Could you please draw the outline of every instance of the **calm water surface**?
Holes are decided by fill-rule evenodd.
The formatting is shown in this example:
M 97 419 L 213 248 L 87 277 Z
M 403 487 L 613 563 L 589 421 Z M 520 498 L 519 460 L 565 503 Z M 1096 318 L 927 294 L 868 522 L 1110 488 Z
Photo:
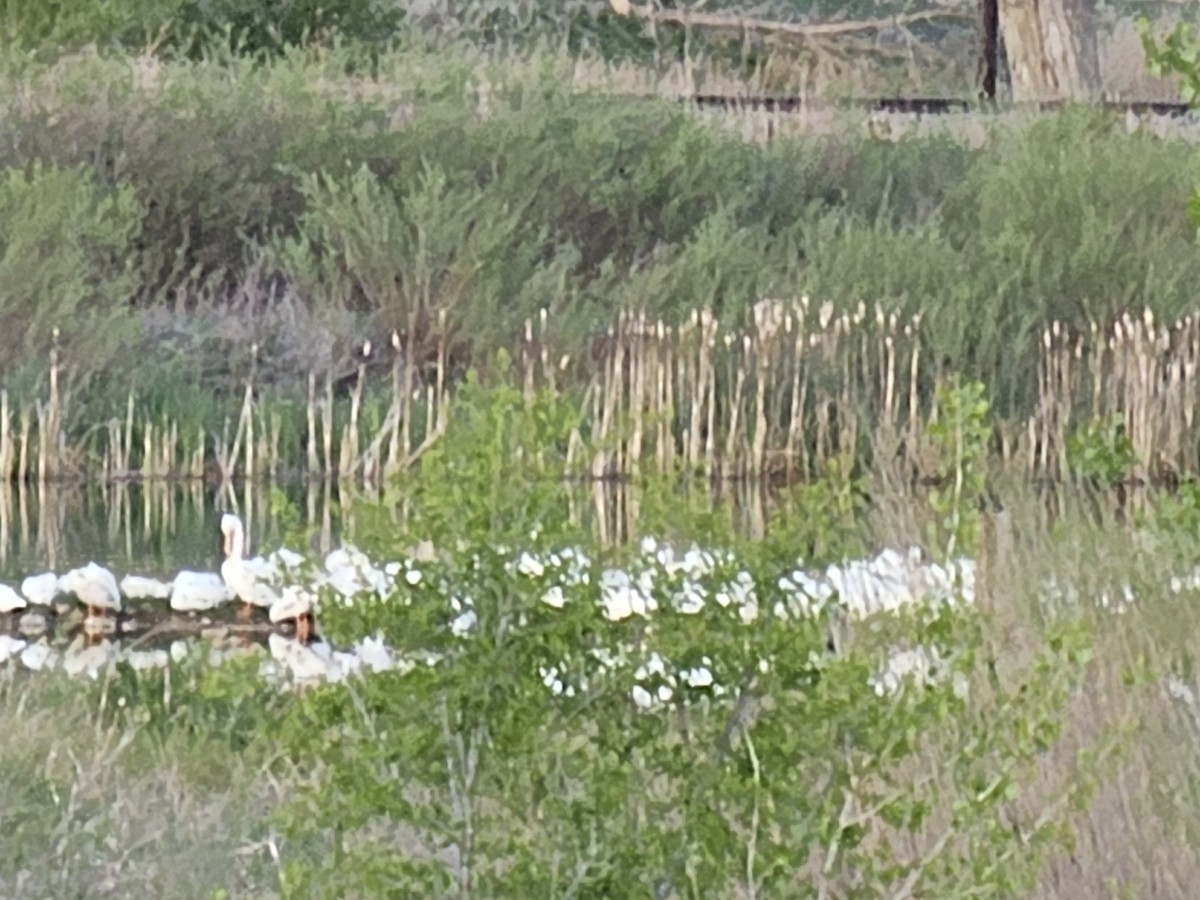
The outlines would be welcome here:
M 132 573 L 169 579 L 182 569 L 217 571 L 223 558 L 219 519 L 225 511 L 237 512 L 247 525 L 250 555 L 269 552 L 284 542 L 283 526 L 272 510 L 270 493 L 265 486 L 245 486 L 233 491 L 200 484 L 133 484 L 53 487 L 40 490 L 26 485 L 0 489 L 0 580 L 11 581 L 48 569 L 60 573 L 93 560 L 113 570 L 119 576 Z M 319 484 L 283 489 L 295 515 L 298 511 L 301 523 L 318 529 L 308 547 L 294 546 L 297 551 L 326 552 L 339 541 L 342 525 L 337 486 Z
M 227 511 L 237 512 L 247 526 L 248 555 L 266 554 L 284 544 L 307 555 L 323 555 L 346 539 L 355 540 L 355 510 L 371 500 L 328 481 L 287 486 L 245 485 L 222 489 L 199 483 L 130 483 L 114 485 L 22 486 L 0 487 L 0 581 L 18 582 L 27 575 L 50 570 L 59 574 L 92 560 L 112 570 L 119 577 L 129 573 L 169 579 L 182 569 L 217 571 L 223 558 L 219 519 Z M 570 492 L 569 511 L 605 545 L 638 537 L 639 506 L 636 492 L 617 483 L 582 485 Z M 727 490 L 725 499 L 734 504 L 740 527 L 750 534 L 763 531 L 768 499 L 759 490 Z M 286 498 L 288 511 L 279 516 L 279 503 L 272 500 L 272 490 Z M 306 546 L 295 538 L 296 519 L 309 536 Z

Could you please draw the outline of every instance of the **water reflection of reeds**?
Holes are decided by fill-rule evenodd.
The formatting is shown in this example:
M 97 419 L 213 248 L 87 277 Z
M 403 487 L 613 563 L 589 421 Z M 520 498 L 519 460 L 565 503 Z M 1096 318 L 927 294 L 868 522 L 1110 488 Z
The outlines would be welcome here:
M 183 568 L 215 569 L 220 564 L 219 516 L 226 511 L 236 512 L 245 523 L 252 553 L 268 552 L 285 540 L 271 491 L 280 491 L 310 538 L 309 546 L 294 548 L 322 556 L 339 544 L 343 535 L 353 540 L 359 529 L 357 511 L 363 502 L 376 502 L 378 495 L 328 480 L 275 485 L 264 482 L 227 483 L 218 487 L 199 482 L 151 481 L 100 482 L 93 484 L 0 484 L 0 571 L 11 577 L 48 569 L 58 572 L 93 559 L 122 571 L 169 575 Z M 574 526 L 588 530 L 604 547 L 623 544 L 640 538 L 644 491 L 635 483 L 606 480 L 559 484 L 563 514 Z M 730 503 L 736 524 L 746 535 L 763 536 L 772 500 L 772 490 L 754 481 L 724 487 L 713 493 L 706 484 L 681 484 L 680 490 L 692 490 L 704 495 L 704 502 Z M 398 523 L 405 512 L 398 506 L 389 510 Z
M 225 511 L 236 512 L 245 524 L 250 554 L 267 553 L 286 543 L 309 556 L 322 557 L 344 540 L 359 541 L 363 506 L 380 502 L 380 494 L 332 480 L 271 484 L 259 481 L 213 486 L 201 482 L 145 481 L 90 484 L 0 484 L 0 577 L 10 579 L 49 569 L 58 572 L 94 559 L 120 572 L 171 577 L 181 569 L 217 570 L 222 558 L 218 518 Z M 651 489 L 636 481 L 585 479 L 555 483 L 563 518 L 605 548 L 630 544 L 649 534 L 659 539 L 693 541 L 694 521 L 661 521 L 661 498 L 648 495 L 647 490 L 662 491 L 663 482 Z M 1047 527 L 1064 516 L 1126 523 L 1161 490 L 1123 484 L 1119 490 L 1093 490 L 1047 480 L 1036 483 L 1021 481 L 1001 486 L 1006 499 L 990 503 L 984 519 L 1014 503 Z M 828 517 L 829 511 L 804 509 L 784 488 L 757 479 L 735 482 L 678 480 L 673 490 L 692 494 L 683 508 L 705 511 L 723 510 L 736 533 L 759 540 L 773 527 L 788 527 L 788 516 L 772 527 L 772 518 L 785 504 L 790 515 Z M 929 512 L 925 490 L 876 480 L 853 518 L 830 527 L 865 527 L 883 541 L 923 533 Z M 405 505 L 399 502 L 382 508 L 399 529 L 406 517 Z M 307 537 L 305 546 L 285 531 L 284 518 L 299 525 Z M 280 494 L 290 508 L 281 516 L 271 492 Z M 377 507 L 368 518 L 378 528 Z

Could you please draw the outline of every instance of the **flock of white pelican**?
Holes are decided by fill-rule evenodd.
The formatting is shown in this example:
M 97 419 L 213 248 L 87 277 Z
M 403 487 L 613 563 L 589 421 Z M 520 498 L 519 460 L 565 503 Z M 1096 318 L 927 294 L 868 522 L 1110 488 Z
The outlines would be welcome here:
M 644 621 L 638 648 L 623 644 L 578 651 L 557 663 L 538 665 L 537 675 L 551 694 L 570 697 L 588 689 L 588 672 L 632 671 L 631 700 L 640 708 L 660 707 L 684 692 L 700 690 L 724 696 L 720 666 L 708 656 L 693 657 L 691 666 L 676 665 L 654 649 L 654 636 L 662 627 L 655 615 L 663 606 L 685 616 L 719 608 L 732 625 L 750 625 L 766 611 L 779 619 L 804 619 L 835 612 L 834 621 L 853 622 L 920 604 L 974 604 L 976 565 L 966 557 L 944 565 L 924 560 L 919 550 L 884 550 L 873 557 L 811 570 L 799 565 L 770 584 L 758 583 L 730 552 L 680 548 L 645 537 L 633 558 L 622 568 L 599 566 L 579 548 L 538 551 L 489 547 L 502 558 L 515 594 L 556 610 L 575 603 L 591 604 L 608 622 Z M 82 606 L 84 635 L 113 635 L 121 618 L 135 618 L 163 601 L 176 613 L 203 613 L 229 603 L 241 603 L 235 617 L 248 620 L 258 609 L 272 625 L 294 624 L 294 639 L 272 630 L 267 640 L 270 656 L 261 672 L 268 677 L 287 675 L 294 683 L 338 682 L 354 674 L 439 664 L 438 653 L 395 653 L 378 634 L 366 636 L 342 652 L 314 634 L 319 596 L 334 604 L 445 602 L 448 632 L 468 641 L 480 626 L 468 584 L 455 583 L 428 544 L 381 567 L 348 544 L 313 561 L 287 548 L 247 559 L 245 526 L 235 514 L 220 518 L 225 556 L 219 572 L 180 571 L 170 582 L 132 574 L 120 579 L 94 561 L 59 576 L 50 571 L 25 578 L 18 588 L 0 583 L 0 613 L 26 637 L 45 631 L 45 617 L 32 607 L 49 607 L 61 615 Z M 136 667 L 164 666 L 189 654 L 194 641 L 176 640 L 168 650 L 127 650 L 122 654 L 107 638 L 93 648 L 80 635 L 65 654 L 50 646 L 45 636 L 32 643 L 0 632 L 0 663 L 17 657 L 28 669 L 56 668 L 95 676 L 111 661 L 123 657 Z M 866 686 L 881 697 L 895 693 L 907 683 L 936 684 L 945 680 L 955 648 L 899 644 L 890 648 Z M 1051 611 L 1082 602 L 1079 592 L 1050 580 L 1042 584 L 1039 598 Z M 1111 593 L 1101 591 L 1094 599 L 1099 606 L 1123 613 L 1136 599 L 1128 584 Z M 210 642 L 207 659 L 215 665 L 228 655 L 253 650 L 231 640 L 227 648 Z M 1172 593 L 1200 591 L 1199 566 L 1190 576 L 1170 579 Z M 43 619 L 27 628 L 25 619 Z M 213 621 L 202 615 L 201 627 Z
M 112 635 L 122 618 L 134 619 L 163 601 L 174 612 L 199 615 L 230 603 L 241 604 L 234 617 L 243 621 L 264 610 L 270 624 L 294 626 L 294 640 L 273 632 L 268 635 L 268 648 L 276 664 L 299 681 L 341 680 L 356 672 L 437 664 L 438 658 L 402 658 L 384 645 L 381 635 L 368 636 L 346 652 L 335 650 L 313 633 L 319 595 L 334 603 L 410 603 L 417 592 L 446 601 L 449 632 L 466 640 L 477 630 L 478 620 L 467 586 L 451 583 L 428 564 L 435 558 L 427 546 L 396 562 L 378 566 L 356 548 L 346 545 L 315 561 L 283 547 L 265 556 L 246 557 L 246 532 L 240 517 L 225 513 L 220 522 L 225 557 L 219 572 L 181 571 L 169 582 L 130 573 L 120 579 L 94 561 L 58 577 L 50 571 L 25 578 L 18 588 L 0 584 L 0 614 L 9 613 L 25 637 L 40 630 L 24 628 L 24 619 L 41 616 L 33 607 L 49 607 L 62 614 L 82 606 L 84 635 Z M 505 567 L 517 590 L 554 609 L 582 601 L 596 603 L 600 614 L 611 623 L 637 617 L 646 620 L 651 635 L 658 626 L 649 620 L 663 603 L 684 614 L 696 614 L 711 602 L 729 611 L 733 621 L 748 625 L 761 614 L 754 580 L 728 552 L 678 548 L 646 538 L 628 567 L 598 567 L 582 550 L 570 548 L 544 552 L 512 551 Z M 919 552 L 887 550 L 870 559 L 830 566 L 816 573 L 800 567 L 778 579 L 770 612 L 785 619 L 815 616 L 832 603 L 852 620 L 922 602 L 974 602 L 974 566 L 967 558 L 945 566 L 923 561 Z M 719 695 L 724 690 L 709 661 L 681 670 L 648 648 L 640 659 L 620 648 L 588 651 L 603 671 L 632 664 L 637 682 L 631 697 L 642 708 L 665 702 L 678 689 L 703 687 Z M 878 695 L 894 692 L 908 676 L 927 683 L 937 681 L 946 661 L 932 648 L 896 647 L 870 685 Z M 0 635 L 0 662 L 17 656 L 28 668 L 44 668 L 54 652 L 42 640 L 30 645 L 10 635 Z M 587 686 L 577 680 L 580 660 L 539 667 L 538 675 L 551 693 L 568 696 Z M 92 675 L 117 653 L 107 640 L 90 657 L 84 643 L 74 649 L 72 665 Z M 136 665 L 167 665 L 165 651 L 156 651 Z M 171 658 L 186 652 L 186 643 L 175 642 Z
M 84 609 L 83 629 L 88 634 L 107 634 L 116 630 L 116 619 L 127 610 L 126 601 L 166 601 L 171 611 L 183 613 L 203 613 L 237 600 L 243 604 L 237 618 L 248 619 L 254 609 L 264 609 L 271 624 L 292 623 L 296 639 L 304 645 L 311 641 L 313 616 L 317 605 L 317 590 L 326 585 L 346 599 L 371 591 L 384 594 L 392 590 L 399 563 L 379 570 L 363 553 L 347 545 L 328 554 L 321 567 L 313 567 L 302 555 L 283 547 L 266 557 L 245 558 L 245 527 L 237 515 L 226 513 L 220 521 L 225 557 L 218 573 L 184 570 L 169 581 L 129 573 L 119 581 L 111 571 L 93 561 L 59 576 L 50 571 L 26 577 L 17 588 L 0 583 L 0 615 L 23 613 L 34 606 L 68 613 L 73 602 Z

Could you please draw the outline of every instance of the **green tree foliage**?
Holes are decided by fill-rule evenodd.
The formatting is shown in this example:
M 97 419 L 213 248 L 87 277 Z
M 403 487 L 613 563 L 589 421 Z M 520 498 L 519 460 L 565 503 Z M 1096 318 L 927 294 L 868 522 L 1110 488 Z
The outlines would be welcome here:
M 43 371 L 56 333 L 73 372 L 88 373 L 110 365 L 124 340 L 135 332 L 128 301 L 137 284 L 135 247 L 141 233 L 143 211 L 129 187 L 110 189 L 97 185 L 87 168 L 63 169 L 33 165 L 27 173 L 13 168 L 0 175 L 0 329 L 8 335 L 22 335 L 23 353 L 0 360 L 0 369 L 9 381 L 18 376 L 40 377 L 41 372 L 20 370 L 23 362 Z

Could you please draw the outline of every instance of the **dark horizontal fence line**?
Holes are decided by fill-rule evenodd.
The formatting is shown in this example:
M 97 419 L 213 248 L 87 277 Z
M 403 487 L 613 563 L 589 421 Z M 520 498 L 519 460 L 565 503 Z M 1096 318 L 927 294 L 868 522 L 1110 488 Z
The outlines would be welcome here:
M 750 109 L 768 112 L 798 113 L 813 110 L 837 109 L 927 115 L 943 115 L 1019 111 L 1056 112 L 1072 104 L 1069 100 L 1045 100 L 1023 103 L 1004 103 L 984 100 L 974 101 L 958 98 L 916 97 L 863 97 L 828 100 L 789 95 L 697 94 L 682 94 L 673 99 L 703 108 Z M 1174 118 L 1183 117 L 1194 111 L 1190 105 L 1181 101 L 1105 99 L 1083 105 L 1108 111 Z M 662 100 L 662 94 L 643 93 L 631 95 L 635 99 Z

